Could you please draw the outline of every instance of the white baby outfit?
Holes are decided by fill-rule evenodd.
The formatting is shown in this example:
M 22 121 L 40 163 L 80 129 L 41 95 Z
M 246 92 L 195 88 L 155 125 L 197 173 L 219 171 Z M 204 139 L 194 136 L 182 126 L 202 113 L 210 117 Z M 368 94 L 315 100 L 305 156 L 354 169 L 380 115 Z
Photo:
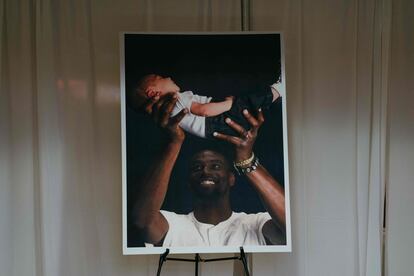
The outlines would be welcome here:
M 178 99 L 176 104 L 170 116 L 176 116 L 182 109 L 186 108 L 190 112 L 184 116 L 179 125 L 187 132 L 200 137 L 205 138 L 206 136 L 206 131 L 205 129 L 206 121 L 205 117 L 195 115 L 191 113 L 191 108 L 192 102 L 196 102 L 202 104 L 211 102 L 212 98 L 210 97 L 197 95 L 190 91 L 186 91 L 184 92 L 178 93 Z M 285 96 L 284 88 L 280 82 L 279 82 L 269 86 L 273 89 L 276 89 L 279 93 L 281 97 Z
M 179 113 L 182 109 L 186 108 L 190 112 L 185 115 L 179 125 L 186 131 L 194 135 L 205 138 L 205 117 L 195 115 L 191 113 L 191 108 L 192 102 L 195 102 L 203 104 L 211 102 L 211 97 L 202 96 L 193 94 L 192 91 L 186 91 L 184 92 L 178 93 L 178 99 L 176 104 L 172 112 L 171 116 L 174 116 Z

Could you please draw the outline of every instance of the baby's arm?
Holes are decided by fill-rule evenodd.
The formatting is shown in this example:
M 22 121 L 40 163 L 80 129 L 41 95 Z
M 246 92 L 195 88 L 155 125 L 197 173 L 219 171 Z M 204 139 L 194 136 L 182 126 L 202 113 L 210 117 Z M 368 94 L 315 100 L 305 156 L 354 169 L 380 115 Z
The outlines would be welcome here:
M 201 104 L 202 103 L 193 102 L 191 106 L 191 112 L 195 115 L 206 117 L 210 117 L 218 115 L 229 110 L 230 110 L 231 106 L 232 106 L 233 98 L 231 97 L 227 97 L 225 101 L 220 102 L 216 102 Z

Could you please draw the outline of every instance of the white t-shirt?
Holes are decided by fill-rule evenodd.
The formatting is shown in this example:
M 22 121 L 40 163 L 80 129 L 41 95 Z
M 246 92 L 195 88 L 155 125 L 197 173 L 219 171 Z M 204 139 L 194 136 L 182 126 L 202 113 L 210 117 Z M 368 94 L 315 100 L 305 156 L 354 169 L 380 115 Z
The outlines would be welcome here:
M 186 91 L 184 92 L 178 93 L 178 99 L 176 104 L 170 116 L 174 116 L 179 113 L 182 109 L 187 108 L 189 113 L 185 115 L 179 125 L 186 131 L 194 135 L 205 138 L 205 117 L 195 115 L 191 113 L 191 108 L 192 102 L 195 102 L 203 104 L 211 102 L 211 97 L 202 96 L 193 94 L 192 91 Z
M 172 212 L 161 210 L 161 212 L 169 223 L 169 229 L 165 237 L 163 244 L 164 247 L 196 246 L 233 246 L 256 245 L 267 245 L 262 232 L 263 225 L 272 218 L 266 213 L 249 214 L 233 212 L 230 218 L 216 225 L 208 224 L 197 221 L 192 212 L 186 215 L 177 214 Z

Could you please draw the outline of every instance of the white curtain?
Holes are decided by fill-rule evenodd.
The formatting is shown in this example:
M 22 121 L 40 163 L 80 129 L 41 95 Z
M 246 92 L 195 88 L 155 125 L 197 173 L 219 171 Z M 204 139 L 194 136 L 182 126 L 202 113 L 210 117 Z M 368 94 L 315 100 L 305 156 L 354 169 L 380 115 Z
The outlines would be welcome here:
M 121 256 L 121 177 L 119 79 L 119 31 L 126 31 L 241 31 L 241 1 L 197 0 L 125 0 L 121 1 L 97 0 L 1 0 L 0 11 L 0 97 L 0 275 L 5 276 L 155 275 L 158 256 Z M 252 265 L 253 275 L 332 275 L 381 276 L 382 208 L 384 184 L 388 178 L 391 191 L 394 164 L 387 157 L 400 152 L 393 145 L 399 138 L 391 126 L 399 124 L 402 117 L 389 117 L 388 110 L 397 112 L 401 106 L 412 115 L 412 108 L 402 99 L 389 107 L 387 98 L 395 91 L 403 99 L 404 79 L 400 79 L 400 62 L 408 72 L 413 72 L 412 55 L 412 26 L 413 6 L 410 0 L 275 0 L 251 0 L 251 31 L 283 31 L 285 39 L 293 242 L 293 253 L 254 254 Z M 201 265 L 201 275 L 240 275 L 240 268 L 228 262 Z M 167 262 L 162 275 L 192 275 L 193 265 Z M 389 275 L 405 275 L 392 273 L 394 259 L 401 265 L 401 259 L 389 256 Z M 412 59 L 407 64 L 398 54 L 401 50 Z M 400 240 L 391 238 L 386 241 L 394 249 Z M 394 82 L 388 83 L 389 76 L 394 76 Z
M 389 158 L 386 178 L 388 182 L 387 205 L 387 229 L 385 265 L 385 275 L 414 275 L 413 261 L 414 251 L 414 221 L 413 217 L 414 209 L 414 111 L 414 30 L 413 25 L 414 1 L 393 1 L 392 7 L 393 11 L 391 31 L 391 37 L 388 87 L 390 92 L 388 102 L 388 130 L 389 134 L 388 143 Z

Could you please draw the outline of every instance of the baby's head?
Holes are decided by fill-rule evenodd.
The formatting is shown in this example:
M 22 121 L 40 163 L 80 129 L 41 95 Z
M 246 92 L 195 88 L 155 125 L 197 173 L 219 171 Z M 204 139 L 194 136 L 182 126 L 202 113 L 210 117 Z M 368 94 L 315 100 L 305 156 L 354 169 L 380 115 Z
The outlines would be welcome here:
M 155 74 L 151 74 L 143 77 L 138 81 L 138 84 L 135 89 L 131 91 L 130 96 L 133 106 L 139 109 L 141 105 L 145 103 L 148 99 L 153 98 L 157 96 L 162 96 L 171 93 L 179 93 L 180 89 L 171 78 L 167 77 L 163 77 Z

